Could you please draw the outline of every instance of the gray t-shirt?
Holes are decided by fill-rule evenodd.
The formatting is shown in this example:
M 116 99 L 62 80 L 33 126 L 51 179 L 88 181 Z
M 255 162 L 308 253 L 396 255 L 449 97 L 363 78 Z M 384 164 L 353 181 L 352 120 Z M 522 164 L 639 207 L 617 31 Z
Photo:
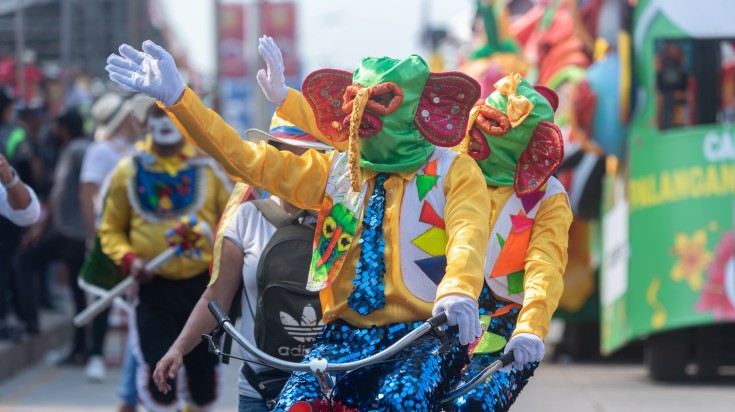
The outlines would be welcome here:
M 84 155 L 90 140 L 86 138 L 79 138 L 72 141 L 61 153 L 54 174 L 54 184 L 51 192 L 53 228 L 58 233 L 69 238 L 83 241 L 86 236 L 85 228 L 80 208 L 79 197 L 79 178 Z

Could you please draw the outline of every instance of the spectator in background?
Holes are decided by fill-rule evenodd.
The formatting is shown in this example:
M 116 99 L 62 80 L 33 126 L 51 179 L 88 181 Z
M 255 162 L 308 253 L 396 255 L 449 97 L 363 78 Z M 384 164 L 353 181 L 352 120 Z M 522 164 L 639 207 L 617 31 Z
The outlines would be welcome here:
M 33 187 L 34 183 L 32 176 L 31 160 L 32 148 L 27 138 L 25 130 L 15 122 L 14 102 L 4 90 L 0 89 L 0 152 L 13 168 L 21 180 Z M 12 262 L 17 252 L 24 229 L 18 226 L 3 216 L 0 216 L 0 339 L 17 336 L 16 332 L 5 323 L 11 291 L 15 289 L 14 281 L 17 277 L 12 266 Z M 20 310 L 18 299 L 13 300 L 16 313 Z
M 20 178 L 25 182 L 32 182 L 32 169 L 31 165 L 32 149 L 31 143 L 28 139 L 27 132 L 16 120 L 16 111 L 14 105 L 14 101 L 0 88 L 0 153 L 4 155 L 17 172 Z
M 95 141 L 89 147 L 85 155 L 80 176 L 79 201 L 86 231 L 86 243 L 89 254 L 103 254 L 95 238 L 97 226 L 101 212 L 101 189 L 110 173 L 124 156 L 132 152 L 135 141 L 143 137 L 143 122 L 146 111 L 156 102 L 152 99 L 139 94 L 126 99 L 113 91 L 104 95 L 94 103 L 91 109 L 92 118 L 96 122 Z M 109 309 L 94 318 L 92 325 L 92 336 L 88 361 L 85 370 L 87 377 L 93 381 L 103 381 L 107 375 L 103 357 L 104 341 L 108 326 Z M 89 276 L 110 276 L 107 272 L 98 274 L 85 274 L 85 278 Z M 97 260 L 104 257 L 96 255 Z
M 49 131 L 52 121 L 45 106 L 31 106 L 27 105 L 19 108 L 17 117 L 18 121 L 26 131 L 28 140 L 32 148 L 31 165 L 31 170 L 33 175 L 34 189 L 40 200 L 44 202 L 51 188 L 54 167 L 58 158 L 59 150 L 58 144 L 52 141 Z
M 99 215 L 100 210 L 99 193 L 104 181 L 122 158 L 132 152 L 135 141 L 139 140 L 145 134 L 142 125 L 144 113 L 155 101 L 142 95 L 138 95 L 128 98 L 114 92 L 109 92 L 98 99 L 91 108 L 90 114 L 95 124 L 94 141 L 89 147 L 83 162 L 80 178 L 80 199 L 86 232 L 86 239 L 89 244 L 94 240 L 96 231 L 96 219 Z
M 48 202 L 49 214 L 28 232 L 22 241 L 22 246 L 28 246 L 19 256 L 19 271 L 27 281 L 23 297 L 19 297 L 25 304 L 27 311 L 22 318 L 32 332 L 38 332 L 37 309 L 35 305 L 33 279 L 39 279 L 43 282 L 45 269 L 51 261 L 60 260 L 67 266 L 69 275 L 68 280 L 74 299 L 76 313 L 85 308 L 84 295 L 77 283 L 77 277 L 83 261 L 85 252 L 85 234 L 79 204 L 79 178 L 83 157 L 89 143 L 83 132 L 83 117 L 73 108 L 56 118 L 52 126 L 52 135 L 60 142 L 61 152 L 54 174 L 54 182 Z M 76 329 L 73 349 L 68 361 L 72 363 L 79 363 L 85 361 L 85 338 L 83 329 Z
M 4 156 L 0 154 L 0 188 L 0 216 L 5 217 L 15 224 L 21 226 L 28 226 L 36 222 L 40 216 L 40 206 L 37 198 L 33 190 L 22 182 L 18 175 Z

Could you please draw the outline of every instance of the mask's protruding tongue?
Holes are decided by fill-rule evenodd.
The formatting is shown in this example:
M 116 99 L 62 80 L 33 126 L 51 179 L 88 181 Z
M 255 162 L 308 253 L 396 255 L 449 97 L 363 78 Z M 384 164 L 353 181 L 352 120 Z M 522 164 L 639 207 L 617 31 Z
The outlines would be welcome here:
M 360 142 L 359 134 L 360 126 L 365 107 L 368 100 L 368 88 L 361 88 L 355 97 L 352 111 L 350 117 L 348 156 L 348 162 L 350 173 L 350 181 L 352 190 L 357 192 L 361 190 L 362 184 L 362 179 L 360 166 L 359 162 L 360 158 Z

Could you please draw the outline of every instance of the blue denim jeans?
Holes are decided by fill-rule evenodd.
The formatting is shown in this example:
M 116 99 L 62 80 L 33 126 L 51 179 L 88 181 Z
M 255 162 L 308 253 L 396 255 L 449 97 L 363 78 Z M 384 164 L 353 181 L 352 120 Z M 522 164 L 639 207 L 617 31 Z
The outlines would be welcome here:
M 120 382 L 118 388 L 118 393 L 120 400 L 124 403 L 132 406 L 136 406 L 138 402 L 136 384 L 136 376 L 137 362 L 132 352 L 130 344 L 126 344 L 125 356 L 122 367 Z
M 265 403 L 262 399 L 247 397 L 243 395 L 239 395 L 238 412 L 270 412 Z

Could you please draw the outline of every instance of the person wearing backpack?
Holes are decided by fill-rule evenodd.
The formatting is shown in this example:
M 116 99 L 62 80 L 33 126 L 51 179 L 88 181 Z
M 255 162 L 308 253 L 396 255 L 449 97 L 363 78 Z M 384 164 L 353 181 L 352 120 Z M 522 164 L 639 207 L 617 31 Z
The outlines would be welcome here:
M 271 355 L 290 361 L 299 361 L 311 346 L 310 341 L 318 335 L 323 325 L 318 293 L 306 291 L 306 282 L 311 258 L 316 219 L 305 212 L 272 196 L 250 201 L 254 193 L 247 185 L 237 184 L 219 224 L 211 270 L 212 276 L 209 286 L 202 296 L 178 338 L 157 365 L 154 374 L 155 383 L 163 393 L 171 389 L 166 380 L 177 375 L 184 355 L 201 341 L 201 334 L 209 332 L 217 325 L 206 306 L 214 299 L 226 310 L 231 310 L 238 291 L 242 290 L 241 305 L 241 332 L 246 338 Z M 290 374 L 261 365 L 244 362 L 238 382 L 239 411 L 267 411 L 277 397 Z M 265 141 L 279 149 L 300 155 L 310 149 L 327 150 L 332 148 L 274 115 L 269 134 L 256 130 L 249 130 L 246 134 L 247 139 L 255 143 Z M 242 356 L 249 360 L 257 360 L 242 349 Z

